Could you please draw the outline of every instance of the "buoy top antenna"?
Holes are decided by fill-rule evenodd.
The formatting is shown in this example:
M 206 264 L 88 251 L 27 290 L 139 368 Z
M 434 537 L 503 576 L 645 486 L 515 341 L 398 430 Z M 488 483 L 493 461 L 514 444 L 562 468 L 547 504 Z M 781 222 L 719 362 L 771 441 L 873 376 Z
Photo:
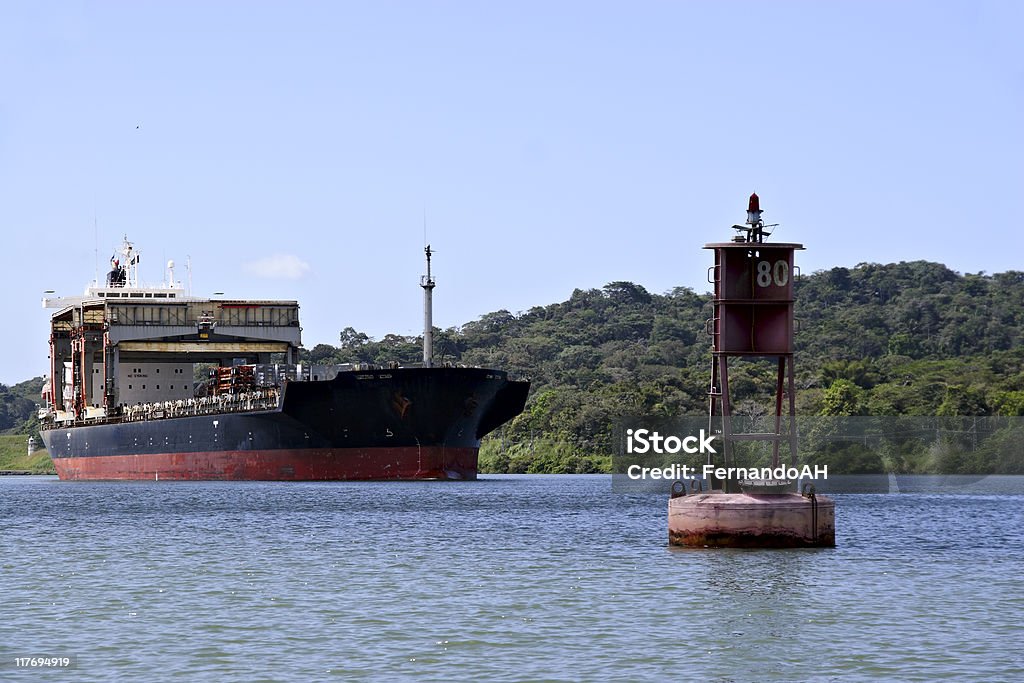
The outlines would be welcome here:
M 734 241 L 741 242 L 749 242 L 760 243 L 764 242 L 764 238 L 770 235 L 771 231 L 765 228 L 775 228 L 778 224 L 767 225 L 763 222 L 759 199 L 757 193 L 752 193 L 749 198 L 747 212 L 747 219 L 745 225 L 733 225 L 732 228 L 736 230 L 745 232 L 747 234 L 737 236 Z

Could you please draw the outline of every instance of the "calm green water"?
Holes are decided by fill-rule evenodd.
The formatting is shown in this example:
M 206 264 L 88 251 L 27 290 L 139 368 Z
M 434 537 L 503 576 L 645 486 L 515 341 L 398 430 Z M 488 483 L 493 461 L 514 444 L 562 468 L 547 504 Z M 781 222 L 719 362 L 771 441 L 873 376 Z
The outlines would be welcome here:
M 667 495 L 615 495 L 606 476 L 494 476 L 468 483 L 69 483 L 46 477 L 0 477 L 0 651 L 6 659 L 34 655 L 77 656 L 77 670 L 62 672 L 18 671 L 4 661 L 0 680 L 470 680 L 991 680 L 1024 680 L 1024 477 L 990 477 L 952 488 L 947 480 L 901 479 L 900 493 L 837 494 L 837 549 L 783 551 L 675 550 L 666 546 Z

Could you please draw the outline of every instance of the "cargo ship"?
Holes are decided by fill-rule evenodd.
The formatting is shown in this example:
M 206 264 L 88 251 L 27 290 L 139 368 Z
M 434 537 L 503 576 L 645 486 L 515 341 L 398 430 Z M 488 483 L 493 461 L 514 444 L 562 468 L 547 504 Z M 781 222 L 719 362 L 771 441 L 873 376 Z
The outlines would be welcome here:
M 505 371 L 433 362 L 431 248 L 426 246 L 427 274 L 420 279 L 424 300 L 423 362 L 415 363 L 318 365 L 298 362 L 301 334 L 296 301 L 235 300 L 194 297 L 173 279 L 173 262 L 167 263 L 170 275 L 161 286 L 143 286 L 138 279 L 139 254 L 126 237 L 103 284 L 94 281 L 81 296 L 43 299 L 44 307 L 51 308 L 50 371 L 41 395 L 40 432 L 60 479 L 241 480 L 398 480 L 476 478 L 480 439 L 523 411 L 530 382 L 511 380 Z

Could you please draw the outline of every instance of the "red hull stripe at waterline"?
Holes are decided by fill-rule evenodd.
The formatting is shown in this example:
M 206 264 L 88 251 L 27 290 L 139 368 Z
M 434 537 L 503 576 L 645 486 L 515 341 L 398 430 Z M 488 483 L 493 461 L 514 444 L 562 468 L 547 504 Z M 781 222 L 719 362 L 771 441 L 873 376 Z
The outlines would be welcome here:
M 54 458 L 54 465 L 60 478 L 64 480 L 324 480 L 447 479 L 472 479 L 476 476 L 478 448 L 410 447 L 378 448 L 249 450 L 181 453 Z

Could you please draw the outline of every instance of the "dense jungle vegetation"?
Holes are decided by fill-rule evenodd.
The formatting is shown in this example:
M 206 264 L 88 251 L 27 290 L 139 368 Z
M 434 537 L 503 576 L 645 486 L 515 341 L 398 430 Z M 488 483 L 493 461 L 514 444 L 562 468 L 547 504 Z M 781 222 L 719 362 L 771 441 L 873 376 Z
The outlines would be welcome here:
M 918 261 L 884 265 L 866 263 L 803 275 L 796 280 L 798 414 L 810 416 L 1023 416 L 1024 408 L 1024 272 L 959 274 L 938 263 Z M 436 360 L 502 368 L 533 383 L 525 413 L 483 441 L 481 469 L 494 472 L 596 472 L 610 469 L 613 422 L 624 413 L 640 413 L 665 416 L 706 414 L 710 372 L 710 339 L 703 330 L 711 312 L 710 297 L 683 287 L 658 295 L 630 282 L 613 282 L 600 289 L 576 290 L 568 300 L 515 313 L 499 309 L 461 327 L 435 331 Z M 1020 420 L 1002 420 L 998 431 L 982 448 L 960 449 L 954 443 L 910 444 L 886 453 L 833 444 L 802 455 L 811 462 L 827 462 L 832 472 L 973 472 L 1024 473 L 1019 444 L 1024 443 Z M 351 328 L 342 330 L 338 345 L 319 344 L 303 352 L 303 362 L 322 363 L 420 361 L 420 338 L 390 334 L 377 341 Z M 774 366 L 766 362 L 734 362 L 731 376 L 733 400 L 742 415 L 765 415 L 774 387 Z M 0 429 L 25 433 L 33 428 L 31 415 L 40 379 L 0 389 Z
M 919 261 L 884 265 L 865 263 L 802 276 L 796 281 L 798 414 L 829 416 L 1024 416 L 1024 272 L 961 275 L 937 263 Z M 667 416 L 706 414 L 710 372 L 710 339 L 703 330 L 711 312 L 710 297 L 682 287 L 657 295 L 631 282 L 612 282 L 601 289 L 575 290 L 569 300 L 516 313 L 501 309 L 460 327 L 436 331 L 435 350 L 438 360 L 503 368 L 534 382 L 526 412 L 484 441 L 481 466 L 497 472 L 607 472 L 612 451 L 612 424 L 618 416 L 632 412 Z M 1024 473 L 1018 449 L 950 455 L 950 449 L 918 446 L 889 458 L 835 445 L 807 456 L 810 461 L 828 462 L 835 472 L 928 471 Z M 418 361 L 421 338 L 391 335 L 377 341 L 347 327 L 336 346 L 322 344 L 311 348 L 305 358 L 314 363 Z M 762 415 L 772 408 L 765 400 L 774 392 L 774 366 L 761 362 L 735 362 L 731 374 L 733 398 L 742 414 Z

